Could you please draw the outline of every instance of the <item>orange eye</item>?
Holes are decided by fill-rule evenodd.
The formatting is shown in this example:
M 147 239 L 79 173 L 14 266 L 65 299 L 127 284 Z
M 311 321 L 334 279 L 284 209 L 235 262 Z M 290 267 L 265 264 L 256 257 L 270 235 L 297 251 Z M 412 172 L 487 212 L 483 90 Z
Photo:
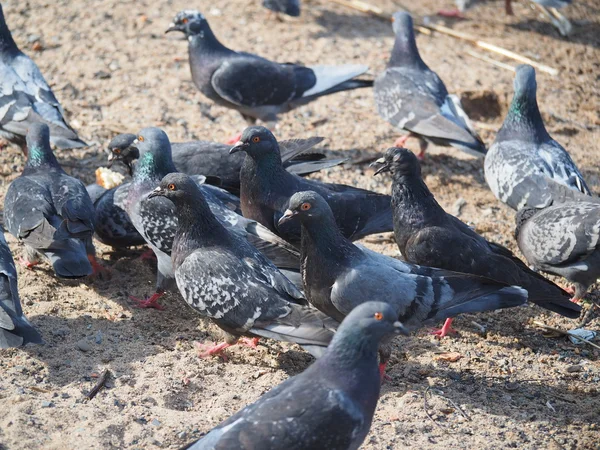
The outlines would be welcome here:
M 373 317 L 377 320 L 379 321 L 383 319 L 383 314 L 380 312 L 376 312 Z
M 189 20 L 187 19 L 189 18 L 184 18 L 180 21 L 184 24 L 187 24 Z
M 169 190 L 173 191 L 176 190 L 176 185 L 172 183 L 167 186 Z
M 143 142 L 144 141 L 144 137 L 140 135 L 141 136 L 137 136 L 139 137 L 137 138 L 139 142 Z
M 260 142 L 260 137 L 256 136 L 252 138 L 252 142 L 256 143 Z
M 121 153 L 121 149 L 117 148 L 114 148 L 113 151 L 113 153 L 118 154 L 120 154 Z
M 310 209 L 311 208 L 311 204 L 307 202 L 306 202 L 301 205 L 301 210 L 306 211 Z

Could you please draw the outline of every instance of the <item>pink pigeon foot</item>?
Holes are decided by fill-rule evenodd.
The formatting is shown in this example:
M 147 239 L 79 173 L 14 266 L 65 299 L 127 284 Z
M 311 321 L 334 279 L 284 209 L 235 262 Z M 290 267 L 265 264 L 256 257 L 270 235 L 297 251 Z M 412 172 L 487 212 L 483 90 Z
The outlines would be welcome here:
M 390 377 L 385 373 L 387 362 L 384 362 L 379 364 L 380 381 L 381 383 L 382 384 L 387 381 L 391 381 L 391 377 Z
M 397 148 L 403 148 L 408 140 L 408 139 L 412 137 L 411 133 L 400 137 L 394 142 L 393 146 Z
M 35 266 L 39 264 L 39 261 L 29 261 L 22 257 L 20 257 L 19 260 L 19 264 L 30 270 L 32 270 L 34 266 Z
M 132 296 L 128 297 L 132 300 L 137 303 L 138 308 L 153 308 L 159 310 L 164 310 L 164 307 L 158 303 L 158 299 L 164 295 L 164 292 L 156 292 L 149 298 L 143 300 Z
M 225 349 L 229 348 L 232 345 L 225 342 L 218 344 L 207 343 L 203 343 L 195 342 L 198 352 L 198 357 L 203 358 L 214 356 L 220 356 L 225 362 L 227 359 L 226 355 L 223 353 Z
M 88 255 L 88 259 L 92 267 L 93 273 L 92 271 L 91 277 L 99 279 L 110 279 L 111 277 L 110 271 L 99 263 L 94 255 Z
M 241 139 L 242 133 L 238 133 L 238 134 L 233 136 L 226 141 L 225 143 L 229 145 L 233 145 L 235 144 Z
M 447 318 L 445 322 L 441 329 L 437 330 L 434 330 L 430 333 L 440 338 L 442 338 L 446 336 L 451 333 L 457 333 L 457 331 L 451 327 L 453 318 Z
M 254 338 L 249 338 L 243 337 L 238 340 L 236 344 L 252 348 L 257 348 L 260 338 L 256 337 Z
M 465 17 L 461 12 L 460 10 L 456 9 L 442 9 L 437 12 L 437 15 L 444 17 L 461 19 L 465 19 Z

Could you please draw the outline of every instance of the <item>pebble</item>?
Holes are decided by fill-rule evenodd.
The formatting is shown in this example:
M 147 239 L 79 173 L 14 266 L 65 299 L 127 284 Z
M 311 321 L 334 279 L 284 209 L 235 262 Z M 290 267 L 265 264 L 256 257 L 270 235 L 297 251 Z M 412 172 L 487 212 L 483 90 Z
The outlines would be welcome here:
M 570 373 L 575 373 L 580 372 L 583 370 L 582 366 L 578 365 L 572 365 L 567 368 L 567 372 Z
M 157 419 L 156 418 L 152 420 L 151 423 L 152 426 L 156 426 L 157 427 L 161 425 L 161 422 Z
M 461 214 L 463 208 L 467 203 L 465 199 L 461 197 L 457 199 L 453 205 L 452 210 L 452 214 L 458 218 Z
M 186 439 L 187 438 L 187 434 L 186 431 L 181 431 L 181 432 L 177 434 L 177 437 L 182 440 Z
M 87 352 L 91 350 L 92 348 L 88 341 L 86 339 L 82 339 L 76 343 L 77 348 L 83 352 Z
M 96 344 L 101 344 L 103 339 L 103 335 L 101 331 L 98 331 L 95 337 L 95 340 Z
M 44 401 L 46 402 L 42 402 L 41 406 L 43 407 L 41 408 L 49 408 L 54 406 L 54 403 L 50 401 Z

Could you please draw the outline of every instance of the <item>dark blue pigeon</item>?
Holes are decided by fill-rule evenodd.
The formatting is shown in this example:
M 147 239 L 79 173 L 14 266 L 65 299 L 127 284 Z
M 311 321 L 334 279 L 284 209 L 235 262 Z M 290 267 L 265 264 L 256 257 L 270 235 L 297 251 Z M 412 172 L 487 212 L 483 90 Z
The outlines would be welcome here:
M 416 44 L 411 16 L 405 12 L 396 12 L 393 17 L 393 27 L 395 35 L 395 42 L 387 68 L 375 79 L 374 90 L 376 106 L 381 117 L 397 128 L 409 133 L 396 141 L 395 146 L 403 146 L 409 137 L 418 137 L 421 145 L 419 157 L 423 157 L 428 142 L 443 146 L 451 146 L 480 157 L 486 154 L 486 147 L 473 128 L 457 97 L 449 94 L 442 80 L 421 59 Z
M 268 9 L 276 13 L 282 13 L 294 17 L 300 16 L 301 11 L 300 4 L 300 0 L 263 0 L 263 6 Z
M 520 286 L 528 291 L 528 301 L 569 318 L 579 318 L 581 308 L 570 301 L 568 293 L 549 280 L 531 270 L 507 248 L 488 241 L 454 216 L 447 214 L 437 202 L 422 179 L 419 162 L 413 153 L 404 148 L 390 148 L 382 158 L 375 163 L 381 165 L 376 173 L 388 171 L 392 173 L 392 202 L 394 210 L 394 231 L 397 244 L 404 258 L 411 263 L 477 275 L 508 284 Z
M 40 344 L 44 342 L 37 331 L 29 322 L 24 315 L 21 307 L 18 290 L 17 279 L 17 274 L 13 259 L 1 229 L 0 230 L 0 348 L 5 348 L 18 347 L 30 343 Z
M 393 229 L 391 197 L 346 185 L 327 183 L 302 178 L 288 172 L 283 168 L 278 142 L 269 130 L 260 126 L 253 126 L 244 130 L 240 141 L 231 149 L 231 153 L 243 151 L 246 156 L 240 175 L 241 187 L 241 206 L 244 216 L 255 220 L 295 245 L 300 243 L 300 228 L 298 224 L 288 224 L 278 225 L 278 221 L 286 209 L 289 198 L 296 192 L 310 190 L 316 191 L 325 198 L 333 211 L 337 223 L 345 237 L 354 241 L 370 234 L 389 231 Z
M 485 178 L 494 195 L 513 209 L 518 210 L 524 207 L 543 208 L 553 203 L 556 192 L 556 183 L 566 186 L 574 191 L 573 199 L 581 194 L 591 195 L 590 190 L 577 167 L 565 149 L 550 136 L 545 127 L 537 104 L 536 93 L 537 87 L 534 68 L 528 65 L 517 66 L 514 84 L 514 96 L 507 115 L 499 132 L 485 159 Z
M 8 231 L 25 244 L 26 263 L 31 266 L 37 264 L 40 255 L 44 255 L 50 261 L 57 276 L 67 278 L 76 278 L 86 276 L 103 269 L 96 261 L 92 238 L 94 230 L 94 207 L 85 187 L 81 181 L 66 174 L 60 166 L 50 147 L 48 125 L 36 123 L 29 126 L 27 137 L 27 160 L 23 173 L 10 184 L 4 202 L 4 220 Z
M 13 39 L 5 20 L 1 5 L 0 6 L 0 136 L 22 147 L 25 147 L 25 139 L 29 126 L 35 123 L 44 123 L 50 128 L 50 141 L 59 148 L 72 148 L 88 145 L 77 137 L 77 133 L 66 123 L 63 110 L 36 64 L 27 56 L 20 51 Z
M 140 306 L 149 307 L 158 307 L 157 301 L 164 292 L 175 287 L 175 282 L 171 257 L 173 241 L 177 227 L 177 217 L 172 202 L 164 198 L 148 198 L 148 194 L 153 190 L 164 176 L 177 171 L 172 161 L 170 143 L 166 134 L 158 128 L 146 128 L 141 131 L 133 144 L 139 153 L 139 159 L 135 167 L 132 183 L 125 187 L 118 187 L 129 191 L 116 201 L 115 205 L 125 211 L 134 227 L 154 252 L 158 261 L 156 293 L 146 301 L 139 301 Z M 213 213 L 227 228 L 243 237 L 264 253 L 279 267 L 298 273 L 299 263 L 297 251 L 276 235 L 252 220 L 243 217 L 234 211 L 239 204 L 238 198 L 217 187 L 201 184 L 200 188 Z M 195 181 L 202 183 L 205 177 L 196 176 Z
M 243 337 L 255 338 L 252 345 L 261 337 L 297 343 L 316 357 L 320 356 L 328 344 L 338 323 L 308 305 L 299 289 L 281 273 L 277 267 L 243 237 L 227 228 L 213 213 L 197 183 L 187 175 L 179 173 L 170 173 L 163 178 L 158 187 L 149 194 L 148 198 L 169 201 L 175 205 L 174 212 L 178 223 L 171 254 L 176 281 L 180 292 L 189 305 L 202 315 L 209 318 L 225 332 L 225 342 L 209 349 L 200 356 L 213 355 L 236 343 Z
M 381 341 L 400 333 L 407 334 L 392 307 L 384 303 L 371 301 L 358 306 L 344 320 L 324 355 L 302 373 L 288 379 L 265 394 L 252 404 L 238 412 L 209 432 L 206 436 L 183 448 L 191 450 L 255 449 L 270 450 L 357 450 L 368 435 L 380 392 L 380 382 L 377 365 L 377 350 Z

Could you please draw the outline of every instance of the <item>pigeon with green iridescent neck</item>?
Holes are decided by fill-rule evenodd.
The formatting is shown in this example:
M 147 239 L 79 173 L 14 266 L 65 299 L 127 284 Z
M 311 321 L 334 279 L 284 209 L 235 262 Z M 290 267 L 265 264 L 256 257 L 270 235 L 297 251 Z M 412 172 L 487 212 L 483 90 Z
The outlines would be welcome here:
M 63 109 L 50 88 L 36 64 L 27 56 L 19 50 L 6 23 L 3 11 L 0 4 L 0 136 L 24 148 L 29 125 L 36 123 L 44 123 L 50 128 L 50 142 L 60 148 L 72 148 L 88 145 L 78 138 L 77 134 L 66 122 Z
M 25 245 L 25 263 L 30 267 L 38 263 L 42 254 L 50 261 L 57 276 L 68 278 L 82 277 L 102 269 L 96 261 L 92 238 L 94 230 L 94 207 L 85 187 L 81 181 L 66 174 L 57 161 L 50 147 L 48 125 L 38 123 L 30 126 L 27 135 L 27 160 L 23 173 L 10 184 L 4 202 L 4 216 L 5 224 L 9 232 Z
M 591 195 L 591 192 L 579 170 L 565 149 L 549 135 L 545 127 L 538 107 L 536 95 L 537 87 L 534 68 L 528 65 L 521 65 L 517 67 L 514 83 L 514 96 L 507 116 L 493 144 L 486 155 L 484 167 L 486 180 L 494 195 L 513 209 L 518 210 L 524 207 L 543 208 L 553 203 L 556 189 L 549 180 L 563 185 L 573 190 L 573 199 L 581 195 Z M 564 198 L 564 191 L 560 196 Z
M 178 223 L 173 203 L 165 198 L 147 198 L 163 177 L 170 173 L 177 172 L 172 160 L 170 142 L 165 132 L 157 128 L 146 128 L 139 132 L 133 145 L 139 153 L 139 159 L 134 169 L 133 179 L 129 186 L 127 195 L 117 201 L 116 205 L 127 213 L 134 227 L 154 252 L 158 261 L 156 292 L 147 300 L 137 300 L 140 306 L 161 308 L 157 301 L 165 291 L 176 289 L 171 254 L 173 242 Z M 253 220 L 245 218 L 234 211 L 239 204 L 239 199 L 226 191 L 203 183 L 204 177 L 195 175 L 196 182 L 200 183 L 200 189 L 213 213 L 221 223 L 231 231 L 245 238 L 282 269 L 288 269 L 294 273 L 298 282 L 299 261 L 297 250 L 273 233 Z

